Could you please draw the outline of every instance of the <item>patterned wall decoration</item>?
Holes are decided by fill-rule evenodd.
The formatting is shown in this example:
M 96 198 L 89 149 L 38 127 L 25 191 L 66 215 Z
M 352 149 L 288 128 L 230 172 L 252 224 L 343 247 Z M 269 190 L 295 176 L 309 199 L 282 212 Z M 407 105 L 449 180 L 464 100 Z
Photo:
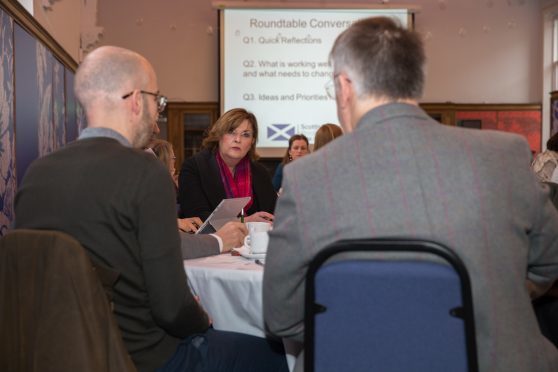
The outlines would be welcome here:
M 14 93 L 13 78 L 14 74 L 13 51 L 13 31 L 14 23 L 12 18 L 0 8 L 0 237 L 9 229 L 14 217 L 13 202 L 15 196 L 16 188 L 15 155 L 14 122 Z
M 20 25 L 15 24 L 14 31 L 14 59 L 17 67 L 15 70 L 15 97 L 16 101 L 15 112 L 17 121 L 16 126 L 16 148 L 17 160 L 16 165 L 18 185 L 20 184 L 26 170 L 33 160 L 39 157 L 39 148 L 38 135 L 41 107 L 37 78 L 38 74 L 37 47 L 38 41 L 28 33 Z
M 481 129 L 490 129 L 516 133 L 524 136 L 528 142 L 532 152 L 537 153 L 541 151 L 541 145 L 542 121 L 541 112 L 537 110 L 529 111 L 468 111 L 456 112 L 456 121 L 465 120 L 473 120 L 477 119 L 482 121 Z
M 54 147 L 54 133 L 55 133 L 53 113 L 53 56 L 42 43 L 36 42 L 36 49 L 37 72 L 36 83 L 36 88 L 38 92 L 39 106 L 39 112 L 38 114 L 39 122 L 37 135 L 39 158 L 53 151 Z
M 65 68 L 59 61 L 53 58 L 52 102 L 53 120 L 54 127 L 53 150 L 59 149 L 66 143 L 65 138 L 66 138 L 65 103 L 65 84 L 64 80 Z
M 65 84 L 66 98 L 65 102 L 66 122 L 66 133 L 65 142 L 67 143 L 75 140 L 78 136 L 78 127 L 76 109 L 77 104 L 76 99 L 73 88 L 74 82 L 74 75 L 72 71 L 65 67 Z
M 68 142 L 76 139 L 81 128 L 86 126 L 85 116 L 73 93 L 74 71 L 67 66 L 72 66 L 72 61 L 64 57 L 60 59 L 60 50 L 49 42 L 44 43 L 35 29 L 32 34 L 29 28 L 24 28 L 20 23 L 20 18 L 0 7 L 0 173 L 0 237 L 10 228 L 14 220 L 14 201 L 17 189 L 29 165 L 37 158 L 63 147 Z
M 80 104 L 79 104 L 76 99 L 76 118 L 77 122 L 78 132 L 79 133 L 84 129 L 85 129 L 87 125 L 85 112 Z

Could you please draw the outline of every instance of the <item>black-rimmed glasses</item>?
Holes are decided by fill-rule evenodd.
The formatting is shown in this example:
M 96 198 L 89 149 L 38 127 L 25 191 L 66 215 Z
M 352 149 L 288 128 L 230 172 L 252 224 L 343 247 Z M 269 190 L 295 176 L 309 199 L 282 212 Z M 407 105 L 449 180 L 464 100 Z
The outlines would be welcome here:
M 157 109 L 160 114 L 165 108 L 167 104 L 167 97 L 164 96 L 159 94 L 159 92 L 152 92 L 141 90 L 140 89 L 140 93 L 145 94 L 151 95 L 155 97 L 156 97 Z M 126 99 L 132 95 L 133 91 L 131 92 L 126 94 L 121 97 L 122 99 Z

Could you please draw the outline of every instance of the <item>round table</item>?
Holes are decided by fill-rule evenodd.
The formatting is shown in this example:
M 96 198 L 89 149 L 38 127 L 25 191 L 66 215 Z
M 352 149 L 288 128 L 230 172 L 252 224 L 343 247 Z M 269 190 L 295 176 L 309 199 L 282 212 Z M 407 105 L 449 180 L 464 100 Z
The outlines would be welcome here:
M 265 338 L 265 331 L 263 319 L 262 292 L 263 273 L 264 267 L 255 261 L 239 256 L 234 256 L 229 253 L 219 255 L 189 260 L 184 260 L 184 266 L 189 285 L 194 295 L 198 296 L 202 305 L 212 319 L 214 328 L 220 330 L 238 332 Z M 290 371 L 293 370 L 296 357 L 302 348 L 301 344 L 284 339 L 283 342 Z
M 201 303 L 212 319 L 214 328 L 220 330 L 239 332 L 265 338 L 262 307 L 262 293 L 263 267 L 250 260 L 240 256 L 235 256 L 228 253 L 213 256 L 183 261 L 189 284 L 193 293 L 199 297 Z

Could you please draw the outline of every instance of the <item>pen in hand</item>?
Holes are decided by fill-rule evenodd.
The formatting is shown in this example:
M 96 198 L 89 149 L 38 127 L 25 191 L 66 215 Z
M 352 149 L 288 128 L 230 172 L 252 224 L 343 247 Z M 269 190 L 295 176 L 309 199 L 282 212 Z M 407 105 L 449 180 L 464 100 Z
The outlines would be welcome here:
M 240 218 L 240 222 L 243 223 L 244 223 L 244 208 L 242 208 L 241 211 Z

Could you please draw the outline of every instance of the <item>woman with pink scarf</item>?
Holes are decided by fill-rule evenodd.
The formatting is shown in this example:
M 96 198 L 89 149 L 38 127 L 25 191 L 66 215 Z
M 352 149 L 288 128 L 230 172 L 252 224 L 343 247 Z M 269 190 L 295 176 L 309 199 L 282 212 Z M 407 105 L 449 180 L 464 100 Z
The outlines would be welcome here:
M 202 144 L 203 150 L 192 157 L 184 161 L 179 178 L 179 199 L 183 217 L 198 216 L 204 221 L 217 205 L 225 198 L 252 197 L 245 208 L 245 221 L 261 221 L 272 222 L 275 205 L 277 197 L 272 185 L 270 175 L 264 167 L 257 163 L 256 145 L 258 134 L 257 120 L 253 114 L 241 108 L 237 108 L 228 111 L 219 118 L 210 129 Z

